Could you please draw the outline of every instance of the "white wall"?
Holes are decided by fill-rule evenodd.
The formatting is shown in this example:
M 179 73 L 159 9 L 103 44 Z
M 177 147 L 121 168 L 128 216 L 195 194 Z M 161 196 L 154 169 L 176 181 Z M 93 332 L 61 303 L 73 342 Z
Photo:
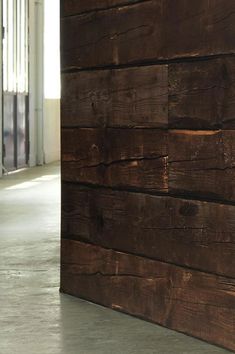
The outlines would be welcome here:
M 43 110 L 44 106 L 43 95 L 43 83 L 44 79 L 43 66 L 43 45 L 44 7 L 44 0 L 29 0 L 29 133 L 30 147 L 29 166 L 42 165 L 44 161 L 43 132 Z
M 44 99 L 44 163 L 49 163 L 55 161 L 60 161 L 60 99 Z
M 44 162 L 49 163 L 60 159 L 60 0 L 44 0 L 44 117 L 43 122 Z

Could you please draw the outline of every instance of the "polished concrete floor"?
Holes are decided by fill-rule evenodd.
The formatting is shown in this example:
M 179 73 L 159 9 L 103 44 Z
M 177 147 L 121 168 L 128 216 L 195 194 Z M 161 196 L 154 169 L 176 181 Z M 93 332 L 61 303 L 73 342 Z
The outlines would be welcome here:
M 204 354 L 229 353 L 222 349 L 144 321 L 67 296 L 59 293 L 59 218 L 60 204 L 59 165 L 53 164 L 48 166 L 34 168 L 6 176 L 0 180 L 0 354 L 128 354 Z

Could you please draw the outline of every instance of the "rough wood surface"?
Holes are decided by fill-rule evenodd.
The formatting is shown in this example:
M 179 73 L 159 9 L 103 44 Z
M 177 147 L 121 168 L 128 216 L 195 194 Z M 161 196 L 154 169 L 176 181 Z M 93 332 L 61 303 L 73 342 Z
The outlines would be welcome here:
M 133 5 L 64 18 L 61 22 L 62 30 L 62 68 L 66 69 L 105 66 L 121 64 L 139 63 L 145 61 L 151 61 L 183 57 L 194 57 L 230 53 L 235 53 L 235 0 L 215 0 L 211 1 L 201 0 L 191 2 L 189 6 L 185 0 L 174 1 L 170 0 L 153 0 Z
M 105 70 L 86 72 L 81 72 L 66 74 L 62 74 L 62 126 L 83 126 L 87 127 L 98 126 L 103 126 L 154 127 L 163 127 L 167 126 L 168 120 L 168 70 L 166 65 L 158 66 L 141 67 L 116 70 Z
M 203 0 L 191 1 L 179 0 L 175 1 L 169 0 L 162 0 L 166 10 L 163 19 L 166 29 L 166 41 L 163 37 L 164 45 L 168 58 L 193 57 L 216 55 L 235 52 L 235 4 L 234 0 Z
M 206 198 L 221 199 L 235 202 L 235 131 L 222 130 L 214 131 L 200 131 L 172 130 L 169 133 L 169 192 L 176 193 L 180 192 L 186 195 L 192 195 Z
M 199 0 L 195 1 L 177 0 L 62 0 L 61 4 L 62 120 L 62 256 L 61 291 L 144 318 L 214 343 L 235 351 L 235 129 L 235 0 Z
M 221 200 L 235 202 L 235 130 L 202 131 L 182 130 L 173 130 L 167 131 L 155 129 L 116 129 L 70 128 L 62 130 L 62 179 L 66 181 L 118 188 L 147 190 L 155 192 L 168 192 L 172 195 L 189 195 L 210 200 Z
M 62 191 L 62 237 L 79 240 L 101 245 L 105 247 L 139 255 L 197 269 L 235 277 L 235 206 L 197 201 L 188 201 L 183 199 L 160 196 L 154 196 L 138 193 L 133 193 L 121 191 L 113 191 L 105 189 L 91 189 L 73 184 L 63 184 Z
M 231 128 L 235 128 L 235 57 L 210 60 L 173 64 L 169 65 L 169 125 L 174 128 L 203 129 L 210 129 L 218 127 Z
M 62 58 L 62 69 L 104 66 L 116 64 L 123 64 L 155 58 L 158 47 L 162 42 L 161 36 L 162 12 L 162 6 L 161 1 L 156 1 L 146 2 L 120 8 L 116 8 L 83 15 L 64 18 L 61 22 L 62 31 L 61 42 L 63 55 Z M 156 43 L 156 46 L 149 45 L 150 41 Z
M 109 250 L 75 241 L 62 240 L 62 258 L 61 291 L 81 297 L 108 307 L 150 320 L 173 329 L 195 336 L 231 349 L 235 350 L 234 334 L 235 330 L 235 279 L 222 277 L 185 269 L 164 263 Z
M 136 3 L 141 1 L 139 0 L 87 0 L 61 0 L 61 17 L 75 15 L 86 12 L 90 11 L 94 11 L 102 9 L 107 9 L 115 6 L 119 6 L 135 4 Z M 142 2 L 147 1 L 149 0 L 142 0 Z
M 157 130 L 129 129 L 99 129 L 86 128 L 82 129 L 62 129 L 62 179 L 65 181 L 88 183 L 112 187 L 139 188 L 147 190 L 160 191 L 168 191 L 167 152 L 167 136 L 165 131 Z
M 230 129 L 235 127 L 235 85 L 235 57 L 217 59 L 164 65 L 157 65 L 114 70 L 99 70 L 87 72 L 79 72 L 62 75 L 62 126 L 109 126 L 150 127 L 164 127 L 194 129 L 216 129 L 221 128 Z

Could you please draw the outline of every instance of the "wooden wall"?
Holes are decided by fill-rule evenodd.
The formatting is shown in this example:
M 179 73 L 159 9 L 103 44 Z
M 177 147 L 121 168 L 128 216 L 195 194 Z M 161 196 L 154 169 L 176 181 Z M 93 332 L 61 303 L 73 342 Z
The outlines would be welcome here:
M 230 349 L 235 351 L 235 55 L 235 0 L 200 0 L 188 2 L 184 0 L 61 0 L 62 68 L 62 232 L 61 285 L 62 291 L 160 324 Z

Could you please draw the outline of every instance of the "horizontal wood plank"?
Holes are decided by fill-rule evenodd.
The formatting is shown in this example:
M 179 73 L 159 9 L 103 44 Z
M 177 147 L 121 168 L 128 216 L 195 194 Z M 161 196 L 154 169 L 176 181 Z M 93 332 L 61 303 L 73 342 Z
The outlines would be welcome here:
M 235 130 L 202 131 L 182 130 L 173 130 L 167 131 L 155 129 L 116 129 L 70 128 L 62 130 L 62 180 L 69 182 L 76 182 L 116 188 L 119 187 L 127 189 L 129 188 L 159 192 L 169 192 L 173 195 L 183 195 L 216 200 L 235 201 Z
M 235 206 L 197 201 L 192 201 L 164 196 L 154 196 L 138 193 L 133 193 L 121 191 L 113 191 L 106 189 L 99 189 L 87 188 L 74 184 L 64 183 L 62 189 L 62 238 L 79 240 L 100 245 L 104 247 L 110 248 L 188 267 L 233 277 L 235 276 Z
M 62 126 L 69 126 L 92 127 L 100 126 L 117 127 L 163 127 L 167 126 L 168 120 L 168 71 L 167 66 L 163 65 L 115 70 L 106 70 L 65 74 L 62 75 L 62 103 L 61 107 L 62 121 Z
M 63 53 L 61 63 L 62 69 L 91 67 L 124 64 L 154 58 L 159 46 L 162 42 L 161 36 L 162 32 L 162 18 L 161 14 L 162 6 L 162 1 L 156 0 L 157 1 L 146 2 L 120 8 L 116 8 L 83 15 L 64 18 L 61 22 L 62 32 L 61 40 L 62 52 Z M 150 41 L 156 45 L 149 45 Z
M 235 331 L 235 280 L 223 277 L 185 269 L 164 263 L 150 260 L 74 241 L 62 240 L 62 257 L 61 290 L 69 294 L 81 297 L 90 301 L 149 320 L 168 327 L 220 345 L 235 351 L 234 335 Z
M 231 0 L 215 0 L 211 1 L 203 0 L 194 1 L 189 7 L 185 0 L 174 1 L 170 0 L 153 0 L 126 6 L 62 19 L 62 69 L 83 68 L 124 64 L 129 64 L 183 57 L 193 57 L 232 53 L 235 53 L 235 2 Z
M 63 181 L 86 183 L 114 187 L 137 188 L 156 191 L 168 191 L 167 152 L 167 136 L 166 132 L 161 130 L 135 129 L 101 129 L 83 128 L 81 129 L 62 129 L 62 177 Z
M 192 129 L 235 129 L 235 102 L 234 98 L 235 92 L 235 57 L 209 60 L 163 65 L 157 65 L 114 70 L 99 70 L 88 72 L 79 72 L 62 75 L 62 126 L 69 126 L 94 127 L 99 126 L 122 127 L 157 127 L 164 128 L 168 126 L 177 129 L 181 128 Z
M 206 198 L 221 199 L 235 202 L 235 130 L 201 131 L 173 130 L 169 132 L 169 191 L 173 193 L 183 193 L 186 195 L 193 194 L 194 196 Z
M 102 9 L 107 9 L 116 6 L 120 6 L 134 4 L 137 2 L 140 2 L 140 0 L 87 0 L 89 1 L 83 0 L 61 0 L 61 17 L 75 15 L 86 12 L 90 11 L 94 11 Z M 143 2 L 149 0 L 142 0 Z
M 210 60 L 173 64 L 169 65 L 169 126 L 175 128 L 199 129 L 228 128 L 235 128 L 235 102 L 234 98 L 235 94 L 235 57 Z

